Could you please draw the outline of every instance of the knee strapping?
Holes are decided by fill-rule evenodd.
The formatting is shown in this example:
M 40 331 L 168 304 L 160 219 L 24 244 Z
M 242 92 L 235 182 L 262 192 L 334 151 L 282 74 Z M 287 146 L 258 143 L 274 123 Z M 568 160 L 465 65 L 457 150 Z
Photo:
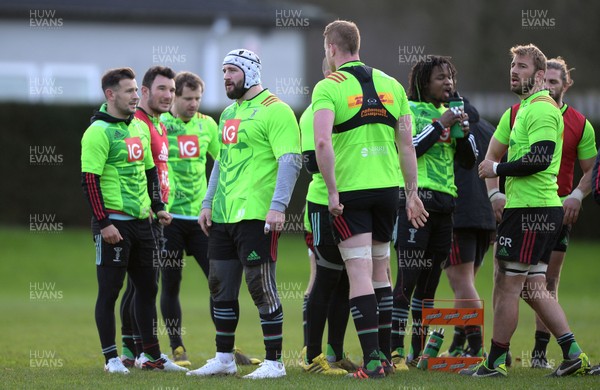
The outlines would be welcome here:
M 381 260 L 385 260 L 389 259 L 390 255 L 390 246 L 389 241 L 388 243 L 376 244 L 372 246 L 372 257 L 374 261 Z
M 349 248 L 339 247 L 340 253 L 344 262 L 352 259 L 371 259 L 372 255 L 371 246 L 362 246 L 358 247 Z
M 391 287 L 391 285 L 389 281 L 384 281 L 380 282 L 376 281 L 372 281 L 373 287 L 375 289 L 390 287 Z

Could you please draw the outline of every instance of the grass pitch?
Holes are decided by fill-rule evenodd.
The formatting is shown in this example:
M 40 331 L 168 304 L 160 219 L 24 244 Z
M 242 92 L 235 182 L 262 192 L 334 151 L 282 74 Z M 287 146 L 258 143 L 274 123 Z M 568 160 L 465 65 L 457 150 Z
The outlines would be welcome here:
M 0 298 L 1 322 L 0 388 L 51 389 L 161 389 L 212 388 L 334 388 L 437 389 L 460 388 L 494 389 L 499 388 L 529 389 L 600 388 L 600 377 L 545 379 L 544 372 L 527 368 L 528 357 L 533 346 L 534 318 L 531 310 L 522 302 L 518 329 L 511 343 L 513 357 L 523 359 L 514 363 L 506 379 L 476 380 L 445 373 L 435 373 L 413 370 L 376 381 L 361 381 L 304 374 L 298 364 L 302 342 L 302 300 L 308 277 L 308 261 L 302 237 L 298 234 L 285 234 L 280 241 L 277 279 L 284 310 L 284 346 L 283 357 L 288 373 L 287 378 L 277 380 L 249 381 L 233 377 L 201 379 L 178 373 L 143 372 L 134 369 L 129 376 L 108 375 L 103 372 L 103 360 L 94 319 L 94 306 L 97 289 L 95 276 L 94 247 L 88 230 L 67 229 L 56 233 L 37 233 L 19 229 L 1 228 L 0 233 L 0 246 L 2 253 L 0 264 L 1 293 Z M 569 250 L 558 295 L 578 341 L 595 365 L 600 362 L 600 342 L 597 336 L 600 317 L 596 288 L 600 275 L 597 263 L 600 243 L 573 242 Z M 183 338 L 194 369 L 215 355 L 214 329 L 209 316 L 207 282 L 194 260 L 187 257 L 181 294 L 183 313 Z M 236 344 L 249 355 L 263 358 L 264 353 L 258 315 L 244 284 L 240 297 L 241 317 L 236 336 Z M 492 327 L 491 314 L 492 263 L 490 250 L 477 280 L 477 287 L 486 304 L 485 347 L 489 348 Z M 350 320 L 346 336 L 346 349 L 353 360 L 360 360 L 360 349 L 354 326 Z M 436 298 L 453 298 L 444 274 Z M 560 349 L 553 338 L 549 347 L 549 360 L 561 362 Z M 170 352 L 166 330 L 159 328 L 159 338 L 163 352 Z M 449 326 L 446 330 L 445 348 L 449 347 L 452 330 Z M 242 367 L 241 376 L 254 368 Z

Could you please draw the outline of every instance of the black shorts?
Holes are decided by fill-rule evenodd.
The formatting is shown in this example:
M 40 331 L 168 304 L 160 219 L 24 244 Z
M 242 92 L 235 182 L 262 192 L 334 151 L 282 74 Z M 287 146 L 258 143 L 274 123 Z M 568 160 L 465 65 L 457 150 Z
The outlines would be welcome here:
M 502 220 L 498 227 L 497 238 L 497 246 L 495 255 L 498 260 L 535 265 L 540 261 L 547 263 L 562 227 L 564 212 L 562 207 L 542 207 L 538 208 L 513 208 L 505 209 L 502 216 Z
M 330 215 L 332 219 L 332 230 L 335 243 L 339 243 L 347 239 L 352 236 L 364 233 L 372 233 L 372 239 L 381 242 L 389 242 L 392 238 L 395 216 L 399 201 L 399 187 L 341 192 L 339 196 L 340 203 L 344 205 L 343 214 L 334 218 Z
M 492 235 L 495 235 L 495 231 L 479 229 L 459 228 L 453 230 L 453 238 L 451 246 L 451 251 L 449 257 L 442 267 L 446 268 L 455 265 L 470 263 L 474 263 L 474 267 L 479 267 L 483 262 L 484 257 L 490 246 L 492 239 Z
M 183 262 L 184 254 L 190 255 L 194 257 L 203 270 L 208 268 L 208 237 L 204 234 L 196 220 L 191 220 L 174 218 L 169 226 L 164 227 L 166 261 L 161 263 L 161 268 L 169 267 L 176 268 L 182 268 L 184 264 Z
M 112 224 L 117 228 L 123 240 L 116 244 L 110 244 L 103 240 L 100 231 L 100 227 L 97 222 L 92 222 L 92 231 L 94 238 L 96 249 L 96 265 L 108 267 L 153 267 L 157 252 L 156 241 L 151 223 L 148 219 L 135 219 L 126 221 L 116 220 L 112 220 Z
M 405 208 L 400 208 L 396 225 L 395 244 L 395 248 L 410 249 L 419 248 L 433 253 L 444 254 L 448 254 L 451 248 L 453 225 L 452 213 L 441 213 L 429 211 L 429 216 L 424 227 L 416 229 L 408 219 Z
M 275 262 L 277 258 L 277 250 L 278 240 L 280 233 L 272 231 L 266 234 L 264 232 L 265 220 L 243 220 L 236 223 L 215 223 L 214 221 L 210 231 L 208 246 L 209 260 L 224 260 L 239 259 L 244 266 L 258 265 L 270 262 Z
M 557 239 L 557 241 L 553 249 L 553 251 L 564 252 L 566 252 L 569 244 L 570 238 L 570 234 L 572 229 L 572 225 L 563 225 L 559 235 Z
M 308 201 L 308 213 L 309 221 L 313 234 L 312 232 L 313 245 L 315 254 L 319 260 L 322 259 L 334 264 L 341 265 L 345 265 L 333 236 L 331 224 L 330 214 L 327 206 L 316 204 Z M 344 208 L 344 215 L 346 212 L 346 208 Z

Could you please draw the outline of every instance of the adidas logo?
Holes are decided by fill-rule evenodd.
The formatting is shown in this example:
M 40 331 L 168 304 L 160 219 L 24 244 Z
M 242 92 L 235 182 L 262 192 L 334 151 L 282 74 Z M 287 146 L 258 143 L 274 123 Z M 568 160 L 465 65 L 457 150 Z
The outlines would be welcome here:
M 567 237 L 564 237 L 562 241 L 561 240 L 561 244 L 566 245 L 568 244 L 568 240 Z
M 247 260 L 248 261 L 256 261 L 261 259 L 261 257 L 254 251 L 253 251 L 248 255 Z
M 509 256 L 509 254 L 505 247 L 502 247 L 498 250 L 497 255 L 500 256 L 505 256 L 505 257 Z

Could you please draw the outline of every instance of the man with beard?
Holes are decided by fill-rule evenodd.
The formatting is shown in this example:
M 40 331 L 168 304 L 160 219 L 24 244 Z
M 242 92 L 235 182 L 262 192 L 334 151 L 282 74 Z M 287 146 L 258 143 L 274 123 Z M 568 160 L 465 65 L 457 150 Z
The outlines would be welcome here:
M 107 101 L 94 116 L 81 141 L 82 186 L 93 212 L 92 229 L 96 246 L 96 266 L 98 285 L 98 297 L 96 302 L 95 317 L 106 362 L 105 372 L 128 374 L 128 370 L 118 356 L 115 341 L 115 322 L 114 307 L 126 273 L 134 286 L 135 312 L 143 344 L 144 359 L 141 369 L 173 371 L 188 371 L 174 364 L 160 350 L 158 340 L 153 328 L 156 320 L 155 298 L 157 291 L 156 276 L 152 262 L 156 247 L 149 219 L 150 209 L 154 212 L 162 225 L 168 225 L 172 217 L 166 212 L 158 190 L 158 176 L 150 152 L 149 137 L 142 127 L 131 121 L 139 98 L 134 73 L 130 68 L 111 69 L 102 77 L 102 88 Z
M 140 100 L 140 104 L 135 113 L 133 122 L 145 130 L 150 140 L 151 154 L 157 170 L 162 203 L 168 203 L 169 185 L 167 161 L 168 157 L 168 143 L 166 129 L 160 121 L 160 115 L 168 111 L 171 105 L 175 90 L 174 71 L 168 67 L 154 66 L 145 73 L 142 83 L 142 96 Z M 121 303 L 121 311 L 123 350 L 122 361 L 129 368 L 135 364 L 139 367 L 145 358 L 141 356 L 140 339 L 134 315 L 133 285 L 129 279 Z M 153 255 L 153 266 L 159 268 L 161 260 L 164 256 L 164 239 L 162 226 L 154 221 L 153 226 L 154 237 L 157 242 L 157 250 Z M 174 356 L 176 360 L 181 360 L 178 356 Z
M 259 313 L 266 352 L 265 359 L 256 370 L 243 378 L 251 379 L 278 378 L 287 375 L 281 359 L 283 322 L 283 311 L 277 290 L 275 277 L 278 239 L 285 222 L 285 212 L 301 167 L 300 142 L 298 124 L 291 108 L 263 87 L 260 80 L 261 62 L 256 54 L 246 49 L 238 49 L 227 53 L 223 62 L 224 83 L 227 96 L 235 101 L 222 112 L 219 123 L 221 144 L 219 154 L 213 168 L 199 218 L 200 226 L 209 237 L 209 286 L 213 303 L 213 315 L 216 332 L 216 356 L 199 369 L 192 371 L 188 375 L 206 376 L 235 374 L 237 370 L 233 354 L 236 330 L 240 311 L 238 299 L 242 273 Z
M 564 360 L 551 375 L 559 377 L 586 373 L 590 368 L 589 359 L 576 342 L 563 310 L 558 301 L 550 297 L 546 287 L 545 273 L 552 249 L 561 228 L 564 215 L 562 204 L 557 192 L 556 176 L 559 170 L 563 143 L 563 121 L 557 104 L 543 88 L 547 60 L 543 53 L 533 44 L 511 47 L 511 90 L 521 98 L 521 104 L 512 129 L 497 129 L 490 143 L 486 159 L 479 166 L 479 177 L 485 178 L 489 196 L 496 214 L 502 216 L 498 229 L 495 257 L 497 264 L 493 293 L 493 336 L 488 357 L 475 368 L 461 371 L 462 375 L 477 377 L 507 376 L 506 361 L 510 340 L 517 326 L 519 301 L 520 296 L 530 305 L 556 338 L 562 350 Z M 506 176 L 506 204 L 498 189 L 498 176 Z M 508 151 L 507 162 L 500 164 L 500 159 Z
M 561 231 L 552 252 L 546 273 L 546 280 L 547 288 L 553 298 L 558 299 L 558 288 L 561 270 L 569 242 L 571 227 L 577 220 L 581 206 L 582 199 L 591 192 L 591 179 L 592 169 L 597 151 L 596 149 L 594 129 L 586 118 L 572 107 L 563 102 L 563 96 L 573 83 L 566 63 L 562 57 L 547 60 L 547 70 L 545 76 L 545 86 L 548 90 L 560 109 L 564 124 L 564 131 L 562 157 L 557 179 L 558 185 L 558 194 L 562 201 L 565 214 Z M 532 368 L 552 368 L 546 357 L 547 346 L 551 336 L 550 332 L 538 316 L 536 322 L 535 343 L 530 363 Z M 504 115 L 500 122 L 498 127 L 508 126 L 512 127 L 520 105 L 515 103 Z M 583 174 L 577 187 L 573 190 L 574 164 L 578 160 Z
M 209 274 L 208 249 L 208 241 L 197 222 L 201 207 L 201 203 L 207 189 L 206 166 L 209 156 L 214 160 L 219 152 L 218 125 L 210 116 L 198 112 L 205 86 L 203 80 L 198 76 L 190 72 L 179 72 L 175 78 L 175 96 L 171 110 L 161 115 L 161 120 L 167 130 L 169 145 L 168 167 L 169 171 L 169 200 L 167 208 L 173 219 L 172 223 L 164 229 L 166 258 L 161 259 L 161 297 L 160 302 L 161 310 L 169 337 L 175 363 L 184 366 L 190 365 L 182 338 L 182 314 L 179 295 L 183 269 L 185 264 L 184 253 L 193 256 L 207 278 Z M 253 364 L 259 359 L 249 359 L 236 348 L 235 357 L 237 364 Z M 211 303 L 211 317 L 213 312 Z

